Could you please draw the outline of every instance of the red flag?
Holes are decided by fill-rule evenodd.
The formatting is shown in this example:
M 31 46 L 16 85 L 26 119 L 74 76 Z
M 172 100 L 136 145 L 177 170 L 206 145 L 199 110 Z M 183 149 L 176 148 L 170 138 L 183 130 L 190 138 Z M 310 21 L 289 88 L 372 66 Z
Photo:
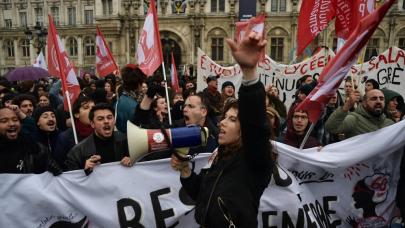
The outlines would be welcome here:
M 146 16 L 142 32 L 141 33 L 136 53 L 139 67 L 146 76 L 151 76 L 162 63 L 163 59 L 160 37 L 155 4 L 155 0 L 151 0 L 150 3 L 147 15 Z
M 332 0 L 304 0 L 301 5 L 300 12 L 298 19 L 297 47 L 297 55 L 300 55 L 308 45 L 313 40 L 316 35 L 327 27 L 329 22 L 333 19 L 335 15 L 335 11 L 333 7 Z
M 265 16 L 263 14 L 257 17 L 253 17 L 251 18 L 247 21 L 240 22 L 236 22 L 236 29 L 235 40 L 238 42 L 243 39 L 243 38 L 247 33 L 250 30 L 252 30 L 258 33 L 260 33 L 264 34 L 264 30 L 265 24 L 264 25 L 265 20 Z
M 354 30 L 361 19 L 373 12 L 375 4 L 375 0 L 334 0 L 334 7 L 336 11 L 336 15 L 335 28 L 337 37 L 344 39 L 347 39 Z
M 336 91 L 353 64 L 354 64 L 360 51 L 365 45 L 376 29 L 386 13 L 395 1 L 396 0 L 388 0 L 385 4 L 363 19 L 362 19 L 345 44 L 337 54 L 328 64 L 320 74 L 319 82 L 312 92 L 308 95 L 304 101 L 300 103 L 296 110 L 304 110 L 308 112 L 310 121 L 314 124 L 318 120 L 322 111 L 332 95 L 336 94 Z
M 64 94 L 64 104 L 65 110 L 68 110 L 68 106 L 67 102 L 66 91 L 69 91 L 69 96 L 70 102 L 72 105 L 79 95 L 81 90 L 73 67 L 58 35 L 51 15 L 48 15 L 49 25 L 48 35 L 47 39 L 48 49 L 48 61 L 49 71 L 51 75 L 60 77 L 62 83 L 62 87 Z
M 96 44 L 97 48 L 96 53 L 96 69 L 100 77 L 104 77 L 109 74 L 119 70 L 119 69 L 115 61 L 105 40 L 98 26 L 96 26 L 97 31 L 96 40 Z
M 171 68 L 170 72 L 171 76 L 171 82 L 172 88 L 175 92 L 179 92 L 180 90 L 176 67 L 173 55 L 173 52 L 171 52 Z
M 238 22 L 236 22 L 236 31 L 235 38 L 236 42 L 238 42 L 244 38 L 250 31 L 254 31 L 263 35 L 264 38 L 265 30 L 265 15 L 262 14 L 258 16 L 250 18 L 248 21 Z M 264 48 L 261 54 L 262 61 L 265 57 L 265 51 Z

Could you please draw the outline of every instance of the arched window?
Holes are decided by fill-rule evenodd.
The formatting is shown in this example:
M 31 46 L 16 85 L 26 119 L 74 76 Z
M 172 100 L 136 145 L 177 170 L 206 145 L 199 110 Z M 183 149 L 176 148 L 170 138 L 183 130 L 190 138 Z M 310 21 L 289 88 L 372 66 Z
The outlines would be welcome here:
M 385 37 L 385 36 L 384 32 L 380 29 L 377 29 L 374 33 L 373 37 L 369 39 L 368 44 L 367 42 L 366 50 L 364 56 L 364 62 L 369 61 L 373 56 L 377 56 L 379 54 L 379 50 Z
M 11 40 L 6 40 L 5 43 L 5 52 L 7 57 L 13 57 L 15 56 L 14 49 L 14 42 Z
M 279 28 L 275 28 L 269 32 L 268 39 L 270 42 L 270 58 L 274 60 L 279 62 L 283 62 L 284 58 L 285 46 L 285 41 L 287 40 L 288 34 L 285 30 Z
M 23 39 L 25 40 L 21 40 L 20 44 L 21 48 L 22 57 L 29 57 L 30 55 L 30 44 L 28 39 Z
M 403 29 L 399 32 L 398 33 L 397 35 L 398 39 L 398 43 L 397 47 L 398 47 L 404 50 L 405 48 L 405 28 Z
M 224 41 L 227 36 L 224 30 L 218 28 L 210 31 L 208 34 L 209 39 L 211 43 L 210 42 L 211 50 L 211 58 L 216 61 L 224 61 Z
M 69 56 L 77 56 L 78 54 L 78 44 L 75 38 L 69 38 L 67 44 L 68 49 L 69 53 Z
M 94 56 L 95 54 L 95 42 L 89 37 L 88 36 L 85 40 L 84 44 L 85 46 L 85 55 L 88 56 Z

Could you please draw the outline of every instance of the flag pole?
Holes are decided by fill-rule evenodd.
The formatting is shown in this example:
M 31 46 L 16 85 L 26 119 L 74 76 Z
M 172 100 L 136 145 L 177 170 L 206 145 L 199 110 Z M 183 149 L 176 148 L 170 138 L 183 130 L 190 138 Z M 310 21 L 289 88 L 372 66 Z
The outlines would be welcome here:
M 77 135 L 76 128 L 74 120 L 74 116 L 73 115 L 71 103 L 70 99 L 70 95 L 68 90 L 66 90 L 65 94 L 68 106 L 70 116 L 71 120 L 72 127 L 73 133 L 75 144 L 78 144 L 78 140 Z
M 299 149 L 302 150 L 308 139 L 311 133 L 314 128 L 316 123 L 311 123 L 310 127 L 305 136 L 301 144 Z
M 162 68 L 165 84 L 165 91 L 167 99 L 168 115 L 169 121 L 169 125 L 172 125 L 171 113 L 170 106 L 170 100 L 168 92 L 167 79 L 165 69 L 165 65 L 163 60 L 162 63 Z

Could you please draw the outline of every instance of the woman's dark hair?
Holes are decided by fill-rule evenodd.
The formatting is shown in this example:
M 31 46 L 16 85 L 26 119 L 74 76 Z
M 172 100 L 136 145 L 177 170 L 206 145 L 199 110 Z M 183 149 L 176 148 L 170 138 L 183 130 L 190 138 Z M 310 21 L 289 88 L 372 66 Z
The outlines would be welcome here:
M 27 94 L 22 94 L 15 96 L 12 102 L 19 107 L 24 100 L 29 100 L 33 104 L 34 108 L 36 104 L 37 103 L 35 97 L 32 96 Z
M 157 104 L 159 99 L 164 99 L 166 102 L 166 98 L 164 97 L 158 97 L 154 99 L 152 100 L 154 101 L 152 101 L 150 109 L 154 116 L 155 115 L 156 115 L 155 107 L 156 108 L 157 108 Z
M 379 85 L 377 81 L 374 79 L 369 79 L 365 82 L 367 83 L 371 83 L 373 85 L 373 89 L 379 89 Z
M 221 156 L 227 157 L 228 156 L 232 156 L 236 152 L 241 150 L 242 148 L 242 137 L 240 137 L 237 143 L 232 144 L 224 146 L 220 146 L 219 149 L 222 151 Z M 237 110 L 239 110 L 238 101 L 237 99 L 233 98 L 229 98 L 225 101 L 224 105 L 223 114 L 221 119 L 224 119 L 225 117 L 226 112 L 233 108 Z M 237 117 L 238 115 L 238 120 L 239 118 L 239 113 L 238 111 Z
M 75 114 L 79 113 L 80 111 L 80 109 L 83 104 L 83 103 L 94 102 L 92 98 L 85 96 L 79 96 L 79 97 L 75 102 L 73 105 L 72 113 Z
M 139 67 L 132 65 L 134 64 L 130 64 L 121 69 L 121 73 L 123 82 L 123 86 L 124 90 L 129 91 L 133 91 L 137 90 L 142 83 L 146 80 L 146 76 L 139 68 Z
M 112 106 L 106 103 L 99 103 L 92 107 L 92 108 L 89 113 L 89 120 L 92 121 L 94 120 L 94 113 L 99 110 L 107 110 L 111 111 L 112 114 L 115 115 L 115 112 Z

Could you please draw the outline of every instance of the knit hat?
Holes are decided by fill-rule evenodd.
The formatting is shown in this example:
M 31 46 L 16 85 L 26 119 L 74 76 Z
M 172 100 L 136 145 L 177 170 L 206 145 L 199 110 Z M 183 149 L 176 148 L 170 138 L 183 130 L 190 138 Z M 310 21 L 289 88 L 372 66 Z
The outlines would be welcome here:
M 232 86 L 235 91 L 235 86 L 234 85 L 231 81 L 227 81 L 223 83 L 222 86 L 221 90 L 222 90 L 228 86 Z
M 388 88 L 384 88 L 380 90 L 384 94 L 385 100 L 385 105 L 389 105 L 387 104 L 396 97 L 397 97 L 397 101 L 399 105 L 400 104 L 404 103 L 404 99 L 403 98 L 398 92 L 392 90 L 386 89 Z
M 35 109 L 32 115 L 33 119 L 34 117 L 35 123 L 37 123 L 42 114 L 46 112 L 51 112 L 55 113 L 54 109 L 51 107 L 49 106 L 45 106 L 47 107 L 39 107 Z
M 219 76 L 210 76 L 206 78 L 206 83 L 208 84 L 210 81 L 217 80 Z

